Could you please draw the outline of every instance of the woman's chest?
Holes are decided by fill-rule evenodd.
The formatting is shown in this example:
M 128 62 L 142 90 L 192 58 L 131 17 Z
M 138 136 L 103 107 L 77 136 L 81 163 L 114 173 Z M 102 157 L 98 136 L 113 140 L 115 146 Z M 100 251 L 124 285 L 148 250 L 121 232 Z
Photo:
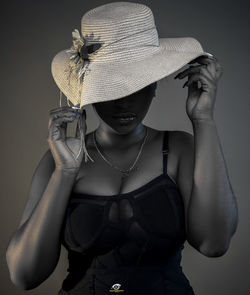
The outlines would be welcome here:
M 128 176 L 123 177 L 123 173 L 119 170 L 119 166 L 128 168 L 132 166 L 133 160 L 136 156 L 136 151 L 127 152 L 127 151 L 120 152 L 119 161 L 116 161 L 115 165 L 105 162 L 101 156 L 94 149 L 91 154 L 94 159 L 95 163 L 90 163 L 90 162 L 82 167 L 78 175 L 77 180 L 73 188 L 73 192 L 94 195 L 116 195 L 131 192 L 145 185 L 163 173 L 164 159 L 162 151 L 163 143 L 163 137 L 164 133 L 161 132 L 152 137 L 150 144 L 144 149 L 133 168 L 129 173 Z M 174 183 L 176 183 L 178 160 L 178 154 L 177 150 L 173 149 L 168 153 L 166 164 L 167 173 Z

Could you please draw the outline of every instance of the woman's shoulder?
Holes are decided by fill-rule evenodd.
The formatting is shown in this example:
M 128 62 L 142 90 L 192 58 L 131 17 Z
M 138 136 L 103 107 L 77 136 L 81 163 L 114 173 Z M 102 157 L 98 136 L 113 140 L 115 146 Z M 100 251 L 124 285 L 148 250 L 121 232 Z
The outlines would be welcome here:
M 173 162 L 177 164 L 181 162 L 181 159 L 183 159 L 183 155 L 187 157 L 189 157 L 191 152 L 192 153 L 193 153 L 194 147 L 194 138 L 192 134 L 187 131 L 179 130 L 159 130 L 152 128 L 152 131 L 155 135 L 155 140 L 158 136 L 158 138 L 163 138 L 165 132 L 169 133 L 168 134 L 168 140 L 169 158 L 174 161 Z
M 181 130 L 169 130 L 169 137 L 172 142 L 177 146 L 181 146 L 179 147 L 183 148 L 192 141 L 193 141 L 193 136 L 190 132 Z
M 168 141 L 169 145 L 173 146 L 174 149 L 186 147 L 185 146 L 190 143 L 190 141 L 193 141 L 193 136 L 190 132 L 181 130 L 169 130 L 165 129 L 161 130 L 149 127 L 148 127 L 151 132 L 153 135 L 152 137 L 157 136 L 163 136 L 164 133 L 168 133 Z

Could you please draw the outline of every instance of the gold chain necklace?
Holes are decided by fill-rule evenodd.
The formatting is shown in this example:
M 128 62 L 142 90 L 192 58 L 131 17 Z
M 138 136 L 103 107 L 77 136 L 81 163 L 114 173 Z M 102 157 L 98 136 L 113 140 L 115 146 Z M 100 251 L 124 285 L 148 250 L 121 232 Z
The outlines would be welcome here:
M 146 125 L 146 133 L 145 135 L 139 151 L 134 162 L 130 168 L 125 170 L 123 170 L 117 166 L 115 165 L 106 158 L 105 157 L 101 152 L 97 146 L 97 144 L 95 136 L 95 130 L 93 133 L 93 138 L 94 144 L 98 152 L 105 162 L 109 164 L 112 167 L 116 169 L 122 173 L 122 177 L 127 177 L 134 167 L 138 160 L 140 156 L 147 138 L 148 136 L 148 129 Z M 135 169 L 138 170 L 138 168 Z

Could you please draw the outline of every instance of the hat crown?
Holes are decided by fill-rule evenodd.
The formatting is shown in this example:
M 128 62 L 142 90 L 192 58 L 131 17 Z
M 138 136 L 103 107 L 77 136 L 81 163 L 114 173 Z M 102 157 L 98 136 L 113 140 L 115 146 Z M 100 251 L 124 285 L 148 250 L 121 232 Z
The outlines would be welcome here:
M 109 3 L 90 10 L 84 14 L 81 20 L 81 32 L 83 36 L 87 41 L 88 44 L 98 43 L 102 43 L 105 48 L 101 48 L 100 54 L 97 53 L 99 62 L 106 58 L 115 59 L 118 52 L 125 51 L 130 48 L 140 46 L 158 46 L 159 44 L 158 34 L 155 25 L 154 17 L 151 9 L 147 6 L 139 3 L 123 2 L 112 2 L 114 3 Z M 122 62 L 121 55 L 117 55 L 117 58 Z M 148 47 L 144 49 L 148 52 Z M 133 55 L 136 56 L 135 50 Z M 141 54 L 143 54 L 143 50 L 142 48 Z

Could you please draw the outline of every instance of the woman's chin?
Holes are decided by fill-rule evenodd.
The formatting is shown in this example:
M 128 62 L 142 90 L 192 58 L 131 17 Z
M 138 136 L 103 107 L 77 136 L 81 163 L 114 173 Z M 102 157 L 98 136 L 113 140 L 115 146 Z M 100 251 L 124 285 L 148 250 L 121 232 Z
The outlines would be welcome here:
M 114 131 L 118 133 L 125 134 L 130 132 L 136 128 L 138 124 L 137 120 L 136 119 L 132 122 L 128 122 L 120 120 L 116 120 L 116 122 L 112 122 L 112 125 L 110 126 Z

